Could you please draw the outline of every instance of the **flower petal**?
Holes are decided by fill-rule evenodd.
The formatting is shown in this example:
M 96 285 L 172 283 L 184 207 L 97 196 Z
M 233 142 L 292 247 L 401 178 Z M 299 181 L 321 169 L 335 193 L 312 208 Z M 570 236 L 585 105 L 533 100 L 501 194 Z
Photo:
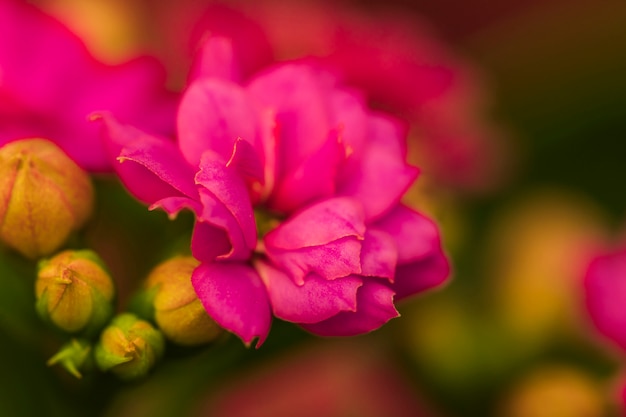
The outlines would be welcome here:
M 268 335 L 271 323 L 271 312 L 267 294 L 263 283 L 255 271 L 249 265 L 234 263 L 205 263 L 197 267 L 194 271 L 191 278 L 193 286 L 202 304 L 209 315 L 222 327 L 236 334 L 249 346 L 255 338 L 259 338 L 256 344 L 257 349 L 262 345 Z
M 257 120 L 246 93 L 238 84 L 215 78 L 197 80 L 191 84 L 182 97 L 177 118 L 179 138 L 179 145 L 183 155 L 193 165 L 198 165 L 202 154 L 206 149 L 217 153 L 226 160 L 230 158 L 236 138 L 241 138 L 255 145 L 257 140 Z
M 350 336 L 367 333 L 378 328 L 391 319 L 399 316 L 399 315 L 393 304 L 394 292 L 388 287 L 372 279 L 365 279 L 363 286 L 357 291 L 357 310 L 354 312 L 342 312 L 324 321 L 317 323 L 300 325 L 306 330 L 322 336 Z
M 365 238 L 362 243 L 361 256 L 361 275 L 365 276 L 386 278 L 393 283 L 398 257 L 398 252 L 395 241 L 391 236 L 384 232 L 377 230 L 368 229 L 365 235 Z
M 345 158 L 345 150 L 340 141 L 339 131 L 334 130 L 329 133 L 328 138 L 321 148 L 311 154 L 292 172 L 287 173 L 277 185 L 268 202 L 270 208 L 283 213 L 289 213 L 314 201 L 335 196 L 335 184 L 340 162 Z
M 404 135 L 399 126 L 388 119 L 381 116 L 370 116 L 368 123 L 367 141 L 361 152 L 351 154 L 346 163 L 345 168 L 339 175 L 338 191 L 340 195 L 352 196 L 363 202 L 366 214 L 366 219 L 371 220 L 381 216 L 388 210 L 399 202 L 402 196 L 417 177 L 419 170 L 406 164 L 406 150 L 403 146 Z
M 201 213 L 202 208 L 199 201 L 190 199 L 186 197 L 167 197 L 156 202 L 149 207 L 149 210 L 153 210 L 157 208 L 161 209 L 167 213 L 170 219 L 175 219 L 177 215 L 181 210 L 186 209 L 190 210 L 196 214 Z
M 194 181 L 194 170 L 184 159 L 172 141 L 151 135 L 131 126 L 119 124 L 113 117 L 106 114 L 95 115 L 93 120 L 102 122 L 105 128 L 105 134 L 113 158 L 118 158 L 121 163 L 113 164 L 121 180 L 133 195 L 140 200 L 149 204 L 170 196 L 186 196 L 197 200 L 198 195 Z
M 357 306 L 357 290 L 362 284 L 362 280 L 356 276 L 349 276 L 330 281 L 326 280 L 315 274 L 308 274 L 302 286 L 297 285 L 284 273 L 266 262 L 258 261 L 255 266 L 267 289 L 274 314 L 277 318 L 296 323 L 315 323 L 329 318 L 343 311 L 355 311 Z
M 400 300 L 441 285 L 445 282 L 450 273 L 450 265 L 444 253 L 439 249 L 427 257 L 411 263 L 399 265 L 396 271 L 395 280 L 392 287 L 396 294 L 396 300 Z
M 403 205 L 398 205 L 370 227 L 386 232 L 395 240 L 398 251 L 398 263 L 407 263 L 415 261 L 427 256 L 440 247 L 440 240 L 438 228 L 434 222 L 413 209 Z
M 600 332 L 619 345 L 622 349 L 626 349 L 626 312 L 624 301 L 626 297 L 626 250 L 623 249 L 617 252 L 598 257 L 591 262 L 587 270 L 584 283 L 586 295 L 586 305 L 594 323 Z
M 232 43 L 230 39 L 222 37 L 211 36 L 204 40 L 195 56 L 188 83 L 189 85 L 194 81 L 201 78 L 217 78 L 229 81 L 236 82 L 240 79 L 239 68 L 238 64 L 235 59 Z
M 203 262 L 211 262 L 217 259 L 223 259 L 233 252 L 233 246 L 227 232 L 222 228 L 204 221 L 196 220 L 193 231 L 191 243 L 191 250 L 194 257 Z

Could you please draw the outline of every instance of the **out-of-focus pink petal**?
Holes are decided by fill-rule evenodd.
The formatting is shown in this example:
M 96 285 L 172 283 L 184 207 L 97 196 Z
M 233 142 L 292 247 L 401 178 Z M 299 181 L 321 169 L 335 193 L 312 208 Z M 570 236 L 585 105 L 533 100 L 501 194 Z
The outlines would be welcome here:
M 264 182 L 264 172 L 260 157 L 255 148 L 248 142 L 240 138 L 237 138 L 234 144 L 231 156 L 226 165 L 227 168 L 232 168 L 236 170 L 244 177 L 252 181 Z
M 280 161 L 277 171 L 279 177 L 296 170 L 309 156 L 320 148 L 326 140 L 330 127 L 330 119 L 325 94 L 328 87 L 320 78 L 318 73 L 303 65 L 284 65 L 256 77 L 249 85 L 248 90 L 250 94 L 260 106 L 270 109 L 274 112 L 278 126 L 278 141 L 279 151 L 277 160 Z
M 314 272 L 326 279 L 332 279 L 362 272 L 360 259 L 361 245 L 365 231 L 362 209 L 359 202 L 348 198 L 335 198 L 320 202 L 296 214 L 266 235 L 264 240 L 266 253 L 273 262 L 289 273 L 296 283 L 301 285 L 309 272 Z
M 289 213 L 312 202 L 331 197 L 335 195 L 335 184 L 340 162 L 345 158 L 345 150 L 340 141 L 339 132 L 333 129 L 329 134 L 327 139 L 320 149 L 308 156 L 296 170 L 283 176 L 281 181 L 277 184 L 268 202 L 270 208 L 282 213 Z
M 225 162 L 216 154 L 206 150 L 200 164 L 200 170 L 196 175 L 196 183 L 201 186 L 199 190 L 200 196 L 203 206 L 203 210 L 199 217 L 200 221 L 206 221 L 222 228 L 227 232 L 232 245 L 232 250 L 227 257 L 231 259 L 247 259 L 257 242 L 256 225 L 250 200 L 244 180 L 238 174 L 236 170 L 226 167 Z
M 439 249 L 424 258 L 410 263 L 399 265 L 396 271 L 395 279 L 392 288 L 396 293 L 396 300 L 398 301 L 435 287 L 442 285 L 450 275 L 450 265 L 444 253 Z
M 438 249 L 440 245 L 439 231 L 435 223 L 430 219 L 410 208 L 403 205 L 398 205 L 391 210 L 388 214 L 370 226 L 373 228 L 381 230 L 388 234 L 395 240 L 398 252 L 398 263 L 407 263 L 415 261 L 429 255 L 434 250 Z
M 188 83 L 190 84 L 194 81 L 201 78 L 217 78 L 229 81 L 236 82 L 240 80 L 239 68 L 235 58 L 231 40 L 223 37 L 208 36 L 202 43 L 194 59 L 192 66 Z
M 338 194 L 355 197 L 363 202 L 368 220 L 379 217 L 399 202 L 401 197 L 415 180 L 419 172 L 417 168 L 407 165 L 406 160 L 406 150 L 403 144 L 403 136 L 399 127 L 390 120 L 381 116 L 370 116 L 368 122 L 367 141 L 361 153 L 353 153 L 348 159 L 344 171 L 339 175 Z
M 112 153 L 111 157 L 120 160 L 114 167 L 123 183 L 135 197 L 144 202 L 150 204 L 167 197 L 178 196 L 186 196 L 197 200 L 198 195 L 194 181 L 194 170 L 184 159 L 173 142 L 146 133 L 136 128 L 118 123 L 113 117 L 104 114 L 95 117 L 96 121 L 102 122 L 105 128 L 104 135 L 108 142 L 108 147 Z
M 254 339 L 258 338 L 256 345 L 257 349 L 262 345 L 268 335 L 271 323 L 271 311 L 265 287 L 256 272 L 248 265 L 237 263 L 204 263 L 195 269 L 191 279 L 195 290 L 207 313 L 222 327 L 234 333 L 242 339 L 245 344 L 251 344 Z
M 621 249 L 616 252 L 598 257 L 591 262 L 587 270 L 584 283 L 586 294 L 586 305 L 593 321 L 600 332 L 619 345 L 622 349 L 626 349 L 626 249 Z
M 334 90 L 329 96 L 329 105 L 331 109 L 331 122 L 334 127 L 338 128 L 341 133 L 341 139 L 346 149 L 348 155 L 355 153 L 359 154 L 362 150 L 367 136 L 368 126 L 365 100 L 362 93 L 356 91 L 340 90 Z
M 255 266 L 268 291 L 271 306 L 276 317 L 288 321 L 298 323 L 315 323 L 329 318 L 343 311 L 355 311 L 357 307 L 357 290 L 362 284 L 362 280 L 354 275 L 329 281 L 322 278 L 315 274 L 307 274 L 303 285 L 297 285 L 284 273 L 267 263 L 258 261 Z
M 257 140 L 257 119 L 243 88 L 231 82 L 214 78 L 197 80 L 185 91 L 180 104 L 177 118 L 179 138 L 179 146 L 186 159 L 193 165 L 198 165 L 203 151 L 210 150 L 215 152 L 226 160 L 230 159 L 235 141 L 240 137 L 254 145 Z
M 191 243 L 191 250 L 194 257 L 202 262 L 213 262 L 215 259 L 228 257 L 233 251 L 233 246 L 227 232 L 223 228 L 207 222 L 196 220 L 193 231 Z
M 368 229 L 365 235 L 365 238 L 362 243 L 361 256 L 361 275 L 365 276 L 386 278 L 393 283 L 398 257 L 398 251 L 395 240 L 388 234 L 378 230 Z
M 345 237 L 353 237 L 362 240 L 366 229 L 364 222 L 362 206 L 360 202 L 350 198 L 340 197 L 323 201 L 306 208 L 292 216 L 278 227 L 265 236 L 265 244 L 272 248 L 290 250 L 323 245 Z
M 357 310 L 353 312 L 342 312 L 333 317 L 321 322 L 312 324 L 303 324 L 302 327 L 311 332 L 323 336 L 349 336 L 367 333 L 378 328 L 391 319 L 399 316 L 399 315 L 393 304 L 394 292 L 388 287 L 372 279 L 364 279 L 364 283 L 357 293 Z

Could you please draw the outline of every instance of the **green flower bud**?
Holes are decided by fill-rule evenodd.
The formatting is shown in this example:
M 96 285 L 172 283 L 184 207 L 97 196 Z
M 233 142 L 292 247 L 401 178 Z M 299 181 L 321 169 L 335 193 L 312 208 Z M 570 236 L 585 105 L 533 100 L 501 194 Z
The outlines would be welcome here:
M 88 250 L 72 251 L 68 250 L 60 253 L 48 260 L 40 261 L 37 280 L 35 284 L 36 302 L 36 308 L 39 314 L 44 320 L 49 321 L 66 332 L 78 332 L 93 333 L 103 327 L 111 316 L 113 311 L 112 301 L 114 294 L 114 285 L 101 260 L 94 252 Z
M 92 358 L 90 354 L 92 350 L 90 345 L 87 341 L 78 339 L 73 339 L 66 344 L 51 358 L 47 362 L 48 366 L 59 364 L 60 365 L 77 378 L 82 378 L 81 370 L 89 369 L 92 365 Z
M 163 335 L 148 322 L 138 319 L 134 314 L 124 313 L 114 318 L 110 325 L 102 332 L 100 340 L 95 349 L 95 357 L 96 363 L 101 370 L 114 372 L 121 379 L 133 379 L 146 375 L 157 360 L 163 355 L 165 346 Z
M 64 244 L 71 232 L 80 228 L 92 213 L 94 193 L 89 176 L 60 149 L 52 142 L 42 139 L 26 139 L 12 142 L 0 147 L 0 239 L 7 245 L 15 249 L 27 257 L 33 259 L 50 254 Z
M 214 340 L 221 334 L 222 330 L 210 317 L 206 312 L 196 294 L 191 283 L 191 276 L 194 269 L 198 266 L 199 262 L 190 256 L 179 256 L 166 261 L 157 266 L 150 274 L 146 281 L 147 293 L 153 293 L 154 318 L 166 337 L 175 343 L 189 346 L 207 343 Z

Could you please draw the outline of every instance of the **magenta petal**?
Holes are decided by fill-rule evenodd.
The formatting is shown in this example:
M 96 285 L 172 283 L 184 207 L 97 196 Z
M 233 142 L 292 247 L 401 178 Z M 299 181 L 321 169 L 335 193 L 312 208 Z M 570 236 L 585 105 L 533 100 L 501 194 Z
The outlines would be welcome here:
M 344 237 L 354 237 L 362 240 L 366 229 L 364 222 L 363 211 L 360 202 L 349 198 L 332 198 L 311 206 L 292 216 L 278 227 L 265 236 L 265 242 L 266 246 L 278 249 L 298 249 L 323 245 Z
M 184 195 L 196 199 L 198 195 L 194 181 L 194 170 L 184 159 L 173 142 L 150 135 L 136 128 L 118 123 L 113 117 L 104 114 L 95 116 L 94 120 L 104 122 L 105 136 L 108 140 L 108 146 L 112 153 L 113 158 L 117 157 L 121 163 L 115 163 L 114 167 L 123 183 L 135 197 L 144 202 L 150 204 L 167 197 Z
M 285 213 L 289 213 L 311 202 L 325 198 L 335 196 L 335 184 L 340 162 L 345 158 L 345 150 L 340 141 L 339 132 L 334 130 L 329 133 L 328 138 L 322 147 L 308 157 L 292 172 L 287 173 L 277 185 L 269 200 L 268 205 L 277 211 Z
M 330 100 L 332 124 L 340 130 L 342 139 L 348 155 L 355 153 L 360 154 L 367 138 L 368 120 L 365 101 L 361 94 L 352 91 L 336 90 L 329 96 Z
M 238 65 L 235 61 L 234 53 L 231 40 L 226 38 L 211 36 L 202 43 L 195 57 L 188 83 L 190 84 L 194 81 L 201 78 L 217 78 L 233 82 L 237 82 L 240 78 Z
M 203 156 L 199 171 L 196 176 L 196 181 L 200 186 L 199 191 L 204 210 L 199 217 L 202 220 L 223 228 L 228 234 L 232 245 L 232 251 L 228 257 L 232 259 L 245 259 L 256 246 L 257 240 L 256 225 L 250 200 L 244 181 L 234 169 L 227 168 L 217 155 L 206 151 Z
M 396 271 L 395 280 L 392 287 L 396 293 L 396 299 L 400 300 L 441 285 L 445 283 L 450 273 L 450 265 L 446 257 L 442 251 L 439 249 L 427 257 L 408 264 L 399 265 Z
M 313 333 L 323 336 L 350 336 L 367 333 L 380 327 L 391 319 L 399 316 L 399 315 L 393 304 L 394 292 L 388 287 L 371 279 L 367 279 L 357 293 L 357 310 L 354 312 L 342 312 L 333 317 L 321 322 L 313 324 L 306 324 L 300 325 L 305 329 Z
M 404 135 L 398 126 L 388 119 L 378 116 L 370 116 L 368 125 L 367 140 L 362 152 L 353 154 L 348 160 L 345 169 L 340 175 L 340 181 L 338 185 L 338 194 L 352 196 L 363 202 L 367 219 L 371 220 L 380 216 L 399 202 L 402 196 L 417 177 L 418 169 L 406 164 L 406 151 L 403 146 Z
M 159 208 L 166 212 L 171 220 L 175 219 L 178 213 L 184 209 L 190 210 L 196 214 L 201 213 L 202 208 L 199 201 L 190 199 L 186 197 L 169 197 L 158 201 L 153 204 L 149 207 L 149 210 L 153 210 Z
M 254 270 L 249 265 L 233 263 L 203 263 L 193 271 L 191 280 L 197 295 L 208 314 L 222 327 L 236 334 L 249 346 L 255 338 L 259 338 L 256 345 L 257 349 L 263 344 L 269 332 L 271 321 L 271 313 L 267 293 L 262 281 Z
M 387 233 L 395 240 L 398 251 L 398 263 L 405 263 L 412 262 L 429 255 L 433 250 L 437 250 L 440 246 L 440 240 L 438 228 L 433 221 L 416 211 L 404 205 L 396 205 L 389 213 L 372 225 L 372 227 L 383 231 Z
M 257 135 L 256 127 L 257 123 L 256 116 L 250 105 L 245 91 L 239 85 L 223 80 L 213 78 L 198 80 L 191 85 L 183 95 L 179 108 L 178 118 L 179 146 L 186 159 L 193 165 L 199 164 L 202 153 L 207 149 L 217 153 L 226 160 L 230 159 L 235 141 L 239 138 L 246 140 L 253 144 L 257 142 Z
M 222 228 L 206 222 L 197 220 L 194 226 L 191 243 L 191 250 L 194 257 L 203 262 L 211 262 L 219 258 L 225 258 L 234 251 L 228 233 Z
M 231 156 L 226 165 L 227 167 L 235 169 L 241 175 L 248 179 L 258 181 L 263 183 L 264 177 L 264 169 L 258 153 L 257 152 L 250 143 L 238 137 L 234 144 Z
M 361 275 L 365 276 L 386 278 L 393 283 L 398 257 L 398 251 L 394 239 L 386 233 L 381 231 L 368 229 L 362 244 L 361 255 Z
M 255 265 L 267 289 L 274 314 L 277 318 L 296 323 L 315 323 L 329 318 L 343 311 L 355 311 L 357 306 L 357 290 L 362 284 L 362 280 L 354 275 L 330 281 L 322 278 L 315 274 L 310 274 L 306 277 L 303 285 L 297 285 L 283 272 L 264 262 L 259 262 Z
M 586 305 L 593 321 L 599 331 L 619 345 L 622 349 L 626 349 L 626 250 L 622 249 L 618 252 L 598 257 L 591 262 L 587 270 L 584 283 L 586 294 Z

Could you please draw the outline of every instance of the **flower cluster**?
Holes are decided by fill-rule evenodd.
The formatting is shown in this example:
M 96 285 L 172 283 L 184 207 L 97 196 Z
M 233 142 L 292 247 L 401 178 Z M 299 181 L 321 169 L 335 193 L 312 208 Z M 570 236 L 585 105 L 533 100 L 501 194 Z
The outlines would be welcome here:
M 177 142 L 151 135 L 143 130 L 118 122 L 111 114 L 100 114 L 96 118 L 104 123 L 111 150 L 120 163 L 115 170 L 132 194 L 154 208 L 161 208 L 173 217 L 182 209 L 192 210 L 197 217 L 191 244 L 193 256 L 202 262 L 191 275 L 194 288 L 210 317 L 249 344 L 258 337 L 257 347 L 267 338 L 272 316 L 291 322 L 319 335 L 354 335 L 374 330 L 398 314 L 393 302 L 443 283 L 450 269 L 441 248 L 438 231 L 433 222 L 400 202 L 404 193 L 415 180 L 419 171 L 406 163 L 405 134 L 401 125 L 388 116 L 369 110 L 360 92 L 343 87 L 331 74 L 303 63 L 288 63 L 269 68 L 244 83 L 238 82 L 235 54 L 228 39 L 214 37 L 207 40 L 201 49 L 195 73 L 181 100 L 177 113 L 178 131 Z

